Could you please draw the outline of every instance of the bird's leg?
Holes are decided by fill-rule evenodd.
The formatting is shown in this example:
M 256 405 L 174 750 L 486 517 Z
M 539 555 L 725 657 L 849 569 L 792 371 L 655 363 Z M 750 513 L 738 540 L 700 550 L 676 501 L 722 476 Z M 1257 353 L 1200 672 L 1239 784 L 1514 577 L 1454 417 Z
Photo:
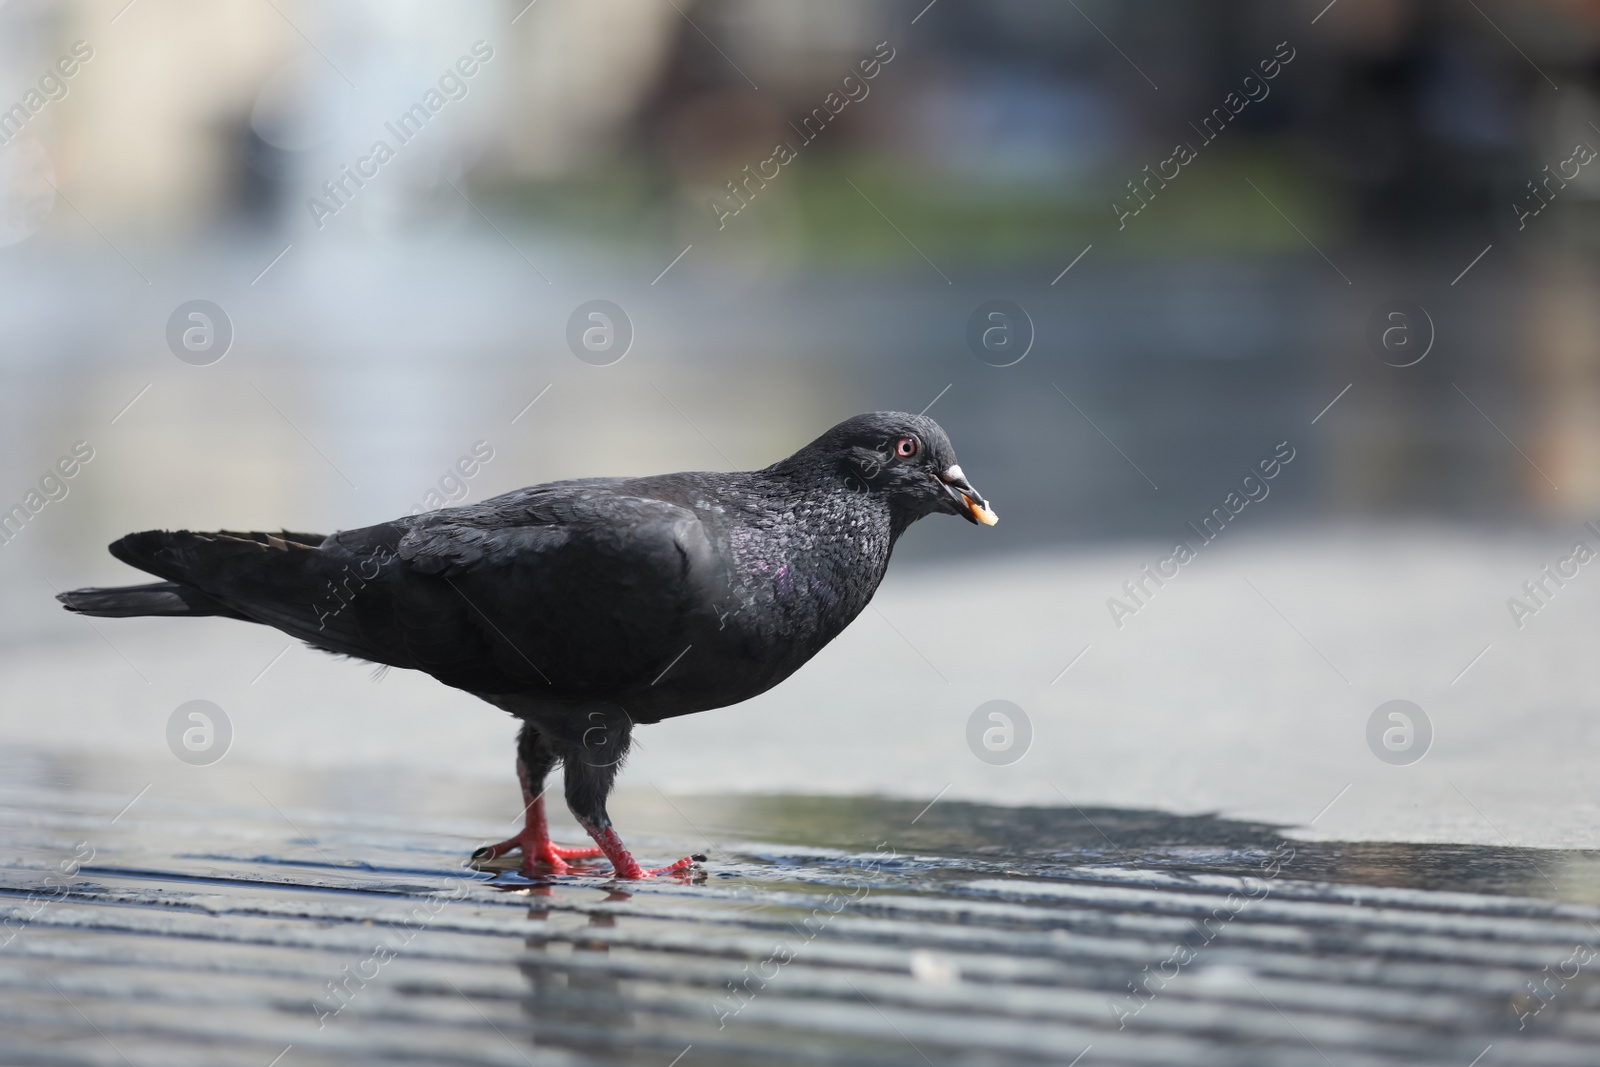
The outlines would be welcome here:
M 549 838 L 544 801 L 544 781 L 556 760 L 536 730 L 525 724 L 519 738 L 517 768 L 524 801 L 524 826 L 518 834 L 506 840 L 478 850 L 474 855 L 474 860 L 493 859 L 519 849 L 522 853 L 521 873 L 531 877 L 539 864 L 554 873 L 567 873 L 570 869 L 565 859 L 598 857 L 604 853 L 599 848 L 564 848 L 554 845 Z
M 590 712 L 580 743 L 572 751 L 563 753 L 565 792 L 569 809 L 611 862 L 618 878 L 633 879 L 684 871 L 692 866 L 695 857 L 685 857 L 665 867 L 653 869 L 643 868 L 630 853 L 612 826 L 605 804 L 620 765 L 628 749 L 632 725 L 625 712 L 618 708 Z
M 693 867 L 695 857 L 684 857 L 664 867 L 650 869 L 644 868 L 637 862 L 607 819 L 602 815 L 603 822 L 594 822 L 578 814 L 578 820 L 595 840 L 599 848 L 612 863 L 616 875 L 621 878 L 635 879 L 685 871 Z

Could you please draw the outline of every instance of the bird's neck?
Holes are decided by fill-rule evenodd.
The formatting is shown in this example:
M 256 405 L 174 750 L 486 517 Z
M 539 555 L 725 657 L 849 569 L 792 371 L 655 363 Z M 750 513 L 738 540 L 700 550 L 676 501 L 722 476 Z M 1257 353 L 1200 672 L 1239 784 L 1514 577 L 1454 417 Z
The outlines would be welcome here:
M 886 571 L 890 553 L 899 533 L 887 503 L 877 494 L 852 492 L 841 478 L 836 485 L 810 478 L 773 477 L 771 469 L 762 472 L 762 513 L 737 527 L 732 547 L 744 579 L 743 598 L 771 603 L 791 634 L 819 647 L 838 633 L 866 607 Z

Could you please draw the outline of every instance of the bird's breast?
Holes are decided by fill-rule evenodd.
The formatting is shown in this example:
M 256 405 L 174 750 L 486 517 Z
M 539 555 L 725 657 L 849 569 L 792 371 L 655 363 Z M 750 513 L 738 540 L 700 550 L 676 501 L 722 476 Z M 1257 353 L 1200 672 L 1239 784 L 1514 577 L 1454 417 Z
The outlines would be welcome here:
M 874 536 L 873 530 L 844 528 L 823 533 L 792 533 L 770 538 L 753 537 L 733 545 L 736 604 L 726 621 L 759 655 L 784 664 L 798 656 L 802 663 L 841 632 L 866 606 L 882 578 L 888 559 L 888 536 Z

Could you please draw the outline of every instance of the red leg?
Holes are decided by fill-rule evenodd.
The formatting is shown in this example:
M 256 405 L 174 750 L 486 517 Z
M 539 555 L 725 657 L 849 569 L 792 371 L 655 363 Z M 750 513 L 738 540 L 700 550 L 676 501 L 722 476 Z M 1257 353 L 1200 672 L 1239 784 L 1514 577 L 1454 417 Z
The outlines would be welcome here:
M 581 721 L 586 725 L 581 737 L 568 735 L 556 741 L 557 749 L 562 761 L 567 807 L 611 863 L 616 877 L 631 880 L 661 874 L 686 872 L 697 857 L 686 857 L 664 868 L 643 869 L 626 848 L 606 812 L 605 801 L 611 791 L 618 768 L 627 754 L 633 723 L 625 709 L 610 705 L 591 708 Z
M 624 845 L 620 837 L 612 827 L 608 825 L 598 829 L 586 826 L 602 852 L 611 861 L 617 878 L 636 879 L 666 874 L 674 874 L 689 870 L 695 861 L 704 857 L 684 857 L 665 867 L 650 869 L 642 868 Z
M 604 854 L 600 848 L 564 848 L 554 845 L 549 838 L 544 805 L 544 798 L 542 793 L 528 803 L 524 827 L 516 836 L 478 850 L 474 855 L 476 860 L 493 859 L 519 849 L 522 853 L 521 873 L 530 877 L 539 872 L 536 867 L 543 866 L 550 873 L 568 873 L 571 869 L 565 859 L 598 857 Z

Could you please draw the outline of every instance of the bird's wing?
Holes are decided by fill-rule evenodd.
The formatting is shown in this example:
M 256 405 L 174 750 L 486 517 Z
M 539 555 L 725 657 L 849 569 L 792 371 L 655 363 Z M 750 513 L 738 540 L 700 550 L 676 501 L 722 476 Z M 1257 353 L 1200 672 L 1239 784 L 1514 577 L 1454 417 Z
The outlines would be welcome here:
M 693 616 L 711 611 L 719 593 L 720 556 L 695 512 L 667 501 L 628 493 L 614 483 L 555 483 L 472 504 L 327 536 L 291 533 L 154 531 L 128 535 L 112 545 L 113 554 L 134 566 L 201 591 L 234 613 L 274 627 L 326 650 L 429 672 L 447 684 L 482 694 L 546 689 L 554 698 L 574 700 L 648 683 L 681 651 L 680 634 Z
M 545 687 L 570 699 L 649 683 L 683 648 L 682 633 L 692 617 L 710 612 L 719 594 L 719 555 L 700 519 L 689 509 L 666 501 L 628 494 L 605 484 L 538 486 L 472 506 L 445 510 L 411 520 L 393 547 L 397 560 L 381 582 L 388 604 L 372 597 L 378 638 L 399 644 L 413 663 L 449 684 L 481 693 Z M 354 602 L 364 630 L 370 614 Z

